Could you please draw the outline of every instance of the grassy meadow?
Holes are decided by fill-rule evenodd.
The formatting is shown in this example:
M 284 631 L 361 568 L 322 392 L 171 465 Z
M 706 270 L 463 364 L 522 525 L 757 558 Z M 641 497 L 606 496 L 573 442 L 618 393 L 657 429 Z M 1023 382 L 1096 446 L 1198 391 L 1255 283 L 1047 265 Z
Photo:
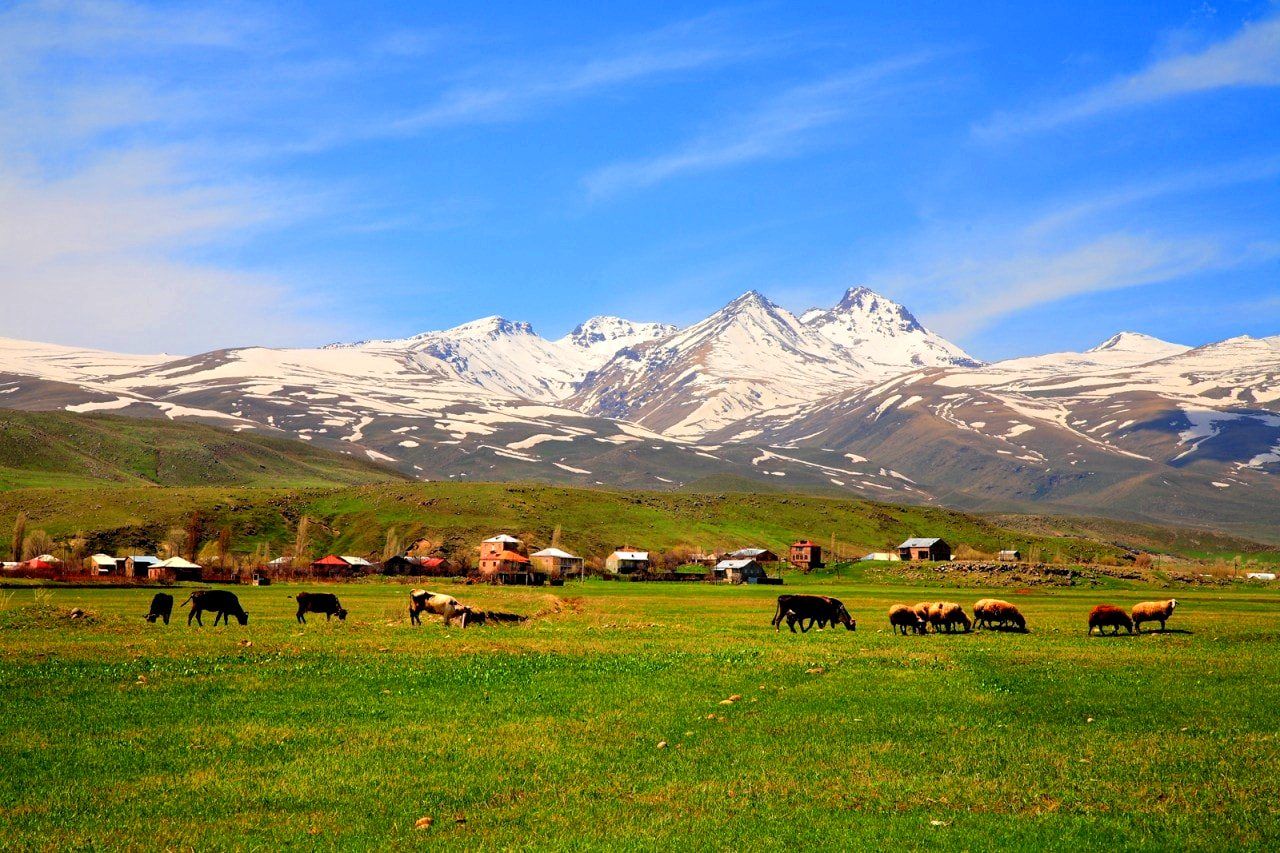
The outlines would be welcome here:
M 291 596 L 301 585 L 235 589 L 251 616 L 248 626 L 187 628 L 182 610 L 168 626 L 143 622 L 152 589 L 0 589 L 0 697 L 0 820 L 7 848 L 341 848 L 886 849 L 1275 849 L 1280 842 L 1280 727 L 1275 716 L 1280 657 L 1279 591 L 1238 586 L 1174 591 L 1182 604 L 1165 633 L 1087 639 L 1084 616 L 1093 604 L 1169 597 L 1170 591 L 1107 581 L 1106 587 L 993 591 L 1021 605 L 1032 632 L 896 637 L 884 619 L 889 604 L 942 598 L 971 603 L 988 592 L 792 576 L 782 591 L 817 591 L 842 597 L 858 621 L 858 629 L 778 634 L 768 625 L 779 588 L 589 582 L 550 590 L 436 585 L 471 604 L 535 616 L 522 626 L 446 630 L 435 617 L 416 630 L 407 624 L 405 586 L 377 582 L 330 586 L 352 613 L 346 622 L 295 624 Z M 89 611 L 82 621 L 64 617 L 73 606 Z

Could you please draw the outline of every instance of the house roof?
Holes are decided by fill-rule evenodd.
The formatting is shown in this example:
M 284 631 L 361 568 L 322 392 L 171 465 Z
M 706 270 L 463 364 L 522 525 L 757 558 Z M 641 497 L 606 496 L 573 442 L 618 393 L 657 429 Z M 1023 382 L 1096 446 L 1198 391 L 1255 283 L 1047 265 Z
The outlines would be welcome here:
M 546 548 L 532 555 L 534 557 L 550 557 L 564 559 L 582 559 L 576 556 L 557 548 Z
M 330 554 L 318 560 L 314 561 L 313 565 L 330 566 L 348 566 L 349 564 L 341 557 Z
M 89 559 L 96 565 L 103 566 L 116 566 L 116 558 L 100 553 L 92 555 Z
M 901 548 L 927 548 L 943 541 L 941 538 L 910 538 L 906 540 L 897 547 Z
M 528 563 L 530 559 L 516 552 L 508 550 L 505 550 L 496 556 L 498 560 L 520 563 Z
M 436 557 L 424 558 L 426 559 L 408 558 L 412 561 L 429 568 L 435 568 L 446 564 L 447 562 L 446 558 Z
M 731 552 L 728 556 L 735 558 L 754 558 L 767 553 L 771 553 L 767 549 L 757 548 L 744 548 Z
M 372 564 L 369 561 L 357 556 L 342 555 L 342 559 L 352 566 L 368 566 Z
M 511 544 L 517 544 L 521 541 L 504 533 L 484 540 L 484 542 Z
M 132 559 L 135 565 L 140 564 L 148 564 L 160 562 L 158 557 L 147 555 L 134 555 L 129 559 Z
M 632 560 L 649 561 L 649 556 L 648 552 L 642 551 L 627 551 L 619 550 L 614 552 L 609 556 L 622 560 Z
M 808 540 L 801 540 L 792 543 L 791 547 L 814 547 L 818 543 Z
M 729 570 L 742 569 L 756 562 L 754 559 L 746 558 L 748 559 L 733 559 L 723 560 L 718 563 L 715 568 Z
M 267 562 L 267 565 L 276 566 L 280 566 L 288 564 L 292 561 L 290 558 L 283 555 Z
M 187 560 L 181 557 L 174 557 L 155 564 L 154 568 L 185 569 L 198 569 L 202 567 Z

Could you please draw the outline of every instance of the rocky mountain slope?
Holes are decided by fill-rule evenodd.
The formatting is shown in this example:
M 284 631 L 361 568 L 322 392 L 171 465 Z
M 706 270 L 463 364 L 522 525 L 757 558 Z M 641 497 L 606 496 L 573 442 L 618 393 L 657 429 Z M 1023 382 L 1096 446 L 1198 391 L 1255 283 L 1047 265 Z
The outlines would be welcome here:
M 410 338 L 302 349 L 243 348 L 184 357 L 129 356 L 19 341 L 0 341 L 0 404 L 13 408 L 201 420 L 238 430 L 287 436 L 391 466 L 420 479 L 540 480 L 560 483 L 660 488 L 732 482 L 1015 511 L 1035 506 L 1119 517 L 1236 527 L 1254 535 L 1280 520 L 1275 483 L 1280 470 L 1280 338 L 1237 338 L 1194 349 L 1127 332 L 1084 352 L 1048 354 L 984 365 L 922 326 L 905 308 L 864 288 L 853 288 L 835 306 L 795 315 L 751 291 L 688 329 L 598 316 L 555 342 L 538 336 L 528 324 L 492 317 Z

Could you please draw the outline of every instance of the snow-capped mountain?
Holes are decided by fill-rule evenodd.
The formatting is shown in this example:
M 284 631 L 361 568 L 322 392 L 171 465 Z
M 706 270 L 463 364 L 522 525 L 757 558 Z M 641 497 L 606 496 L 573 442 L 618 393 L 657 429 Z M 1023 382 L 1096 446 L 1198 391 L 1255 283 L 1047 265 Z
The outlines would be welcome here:
M 692 438 L 709 433 L 752 414 L 793 405 L 813 398 L 815 387 L 824 391 L 865 382 L 871 374 L 855 357 L 755 291 L 749 291 L 699 323 L 662 340 L 620 352 L 601 369 L 589 375 L 569 404 L 589 413 L 634 421 L 673 436 Z
M 957 346 L 924 328 L 905 307 L 864 287 L 856 287 L 848 290 L 836 306 L 830 309 L 811 308 L 801 316 L 801 322 L 868 364 L 887 374 L 897 373 L 914 368 L 952 366 L 972 367 L 980 364 Z
M 572 332 L 555 342 L 560 346 L 582 351 L 590 354 L 598 362 L 593 366 L 598 367 L 622 349 L 667 337 L 678 331 L 678 326 L 656 322 L 639 323 L 612 316 L 596 316 L 580 324 Z
M 903 306 L 858 287 L 830 309 L 815 309 L 798 318 L 753 290 L 686 329 L 609 317 L 592 318 L 558 341 L 545 340 L 527 324 L 494 317 L 412 337 L 306 349 L 243 348 L 184 357 L 121 355 L 73 347 L 0 340 L 0 404 L 13 408 L 197 419 L 225 427 L 293 437 L 378 460 L 420 477 L 527 480 L 660 488 L 728 477 L 870 497 L 938 502 L 974 508 L 1073 512 L 1234 527 L 1253 534 L 1280 524 L 1280 338 L 1234 338 L 1195 349 L 1126 331 L 1090 349 L 981 364 L 922 326 Z

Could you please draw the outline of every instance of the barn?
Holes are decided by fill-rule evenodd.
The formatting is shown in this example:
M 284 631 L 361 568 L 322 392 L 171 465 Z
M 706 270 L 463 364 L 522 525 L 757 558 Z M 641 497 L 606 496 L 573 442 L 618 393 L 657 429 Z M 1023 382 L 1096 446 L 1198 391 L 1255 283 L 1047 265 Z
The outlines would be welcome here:
M 199 581 L 203 579 L 203 571 L 202 567 L 181 557 L 174 557 L 155 564 L 148 569 L 148 578 L 152 580 L 169 581 Z
M 950 561 L 952 552 L 949 545 L 942 538 L 909 538 L 898 546 L 899 555 L 901 560 L 930 561 Z
M 125 562 L 125 575 L 134 578 L 147 578 L 150 568 L 160 562 L 159 558 L 155 556 L 145 555 L 134 555 L 127 558 Z
M 347 575 L 352 573 L 353 567 L 341 556 L 330 554 L 313 562 L 310 568 L 314 574 L 321 577 Z
M 1001 550 L 998 554 L 998 560 L 1005 562 L 1019 562 L 1022 558 L 1020 551 L 1013 549 L 1008 549 L 1006 550 Z
M 100 575 L 107 575 L 116 574 L 120 569 L 116 558 L 106 554 L 100 553 L 92 555 L 89 559 L 89 567 L 93 574 Z

